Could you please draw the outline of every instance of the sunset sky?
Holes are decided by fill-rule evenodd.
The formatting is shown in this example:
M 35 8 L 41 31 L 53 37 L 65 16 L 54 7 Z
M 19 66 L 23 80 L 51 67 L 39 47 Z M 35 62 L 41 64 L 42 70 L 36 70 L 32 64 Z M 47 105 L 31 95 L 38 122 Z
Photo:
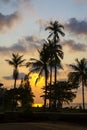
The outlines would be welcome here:
M 67 78 L 67 74 L 71 71 L 69 67 L 68 68 L 68 64 L 74 63 L 74 61 L 76 58 L 80 59 L 84 57 L 87 58 L 87 0 L 0 0 L 0 82 L 4 84 L 5 87 L 11 87 L 13 86 L 12 73 L 12 67 L 11 67 L 6 63 L 5 59 L 10 59 L 13 52 L 18 52 L 19 54 L 23 54 L 25 59 L 28 61 L 30 57 L 38 58 L 37 48 L 41 48 L 41 47 L 43 43 L 43 39 L 47 39 L 48 34 L 49 35 L 48 30 L 47 33 L 44 29 L 48 24 L 50 20 L 58 20 L 62 25 L 63 23 L 64 27 L 65 37 L 60 37 L 61 40 L 60 43 L 63 47 L 64 54 L 64 58 L 62 62 L 64 69 L 65 70 L 60 70 L 58 77 L 58 79 L 62 79 L 63 80 Z M 38 103 L 42 103 L 42 99 L 38 98 L 41 94 L 41 84 L 43 84 L 44 80 L 44 78 L 42 78 L 39 84 L 35 87 L 34 83 L 36 76 L 37 78 L 37 73 L 30 77 L 31 83 L 31 84 L 33 91 L 36 96 L 35 102 Z M 76 102 L 82 102 L 81 99 L 81 90 L 80 88 L 78 89 L 77 98 L 73 101 Z M 28 69 L 24 67 L 19 69 L 20 71 L 20 78 L 24 76 L 24 73 L 28 73 Z M 86 94 L 87 95 L 87 90 L 85 90 Z M 86 103 L 87 101 L 87 97 L 86 98 Z

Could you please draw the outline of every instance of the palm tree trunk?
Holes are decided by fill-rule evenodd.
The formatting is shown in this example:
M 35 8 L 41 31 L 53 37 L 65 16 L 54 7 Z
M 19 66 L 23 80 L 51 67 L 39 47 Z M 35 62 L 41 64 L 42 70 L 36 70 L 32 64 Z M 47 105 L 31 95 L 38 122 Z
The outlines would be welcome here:
M 46 107 L 46 103 L 47 93 L 47 79 L 45 79 L 45 94 L 44 103 L 44 107 Z
M 55 79 L 54 83 L 56 84 L 57 78 L 57 71 L 56 62 L 55 65 L 55 77 L 54 81 Z
M 47 93 L 47 68 L 45 66 L 45 94 L 44 103 L 44 107 L 46 107 L 46 103 Z
M 49 104 L 50 109 L 51 107 L 51 101 L 52 103 L 51 96 L 51 92 L 52 80 L 52 66 L 50 66 L 50 91 Z
M 55 76 L 54 77 L 55 79 L 54 79 L 54 95 L 56 92 L 55 86 L 56 86 L 56 81 L 58 81 L 56 79 L 57 78 L 57 67 L 56 67 L 56 63 L 55 63 Z M 54 108 L 56 108 L 56 99 L 54 99 Z M 56 62 L 56 61 L 55 61 Z
M 84 81 L 82 79 L 82 100 L 83 106 L 83 110 L 85 110 L 85 104 L 84 91 Z
M 15 77 L 14 82 L 14 90 L 16 87 L 16 83 L 17 79 Z
M 15 95 L 16 83 L 17 79 L 15 77 L 14 82 L 14 90 L 13 103 L 13 111 L 17 110 L 16 109 L 16 102 Z

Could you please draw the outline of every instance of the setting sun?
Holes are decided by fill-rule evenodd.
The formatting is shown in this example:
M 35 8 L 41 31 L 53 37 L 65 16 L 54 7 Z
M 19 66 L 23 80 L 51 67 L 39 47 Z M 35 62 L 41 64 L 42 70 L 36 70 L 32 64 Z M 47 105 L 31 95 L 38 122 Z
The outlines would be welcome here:
M 44 105 L 42 104 L 37 103 L 36 105 L 36 103 L 31 106 L 33 107 L 42 107 Z

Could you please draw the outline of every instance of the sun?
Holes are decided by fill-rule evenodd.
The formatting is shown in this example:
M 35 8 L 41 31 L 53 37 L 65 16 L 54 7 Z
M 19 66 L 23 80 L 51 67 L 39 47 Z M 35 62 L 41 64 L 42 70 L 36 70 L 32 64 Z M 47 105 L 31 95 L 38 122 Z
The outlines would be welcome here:
M 34 103 L 33 105 L 32 103 L 32 107 L 43 107 L 43 104 L 38 103 Z

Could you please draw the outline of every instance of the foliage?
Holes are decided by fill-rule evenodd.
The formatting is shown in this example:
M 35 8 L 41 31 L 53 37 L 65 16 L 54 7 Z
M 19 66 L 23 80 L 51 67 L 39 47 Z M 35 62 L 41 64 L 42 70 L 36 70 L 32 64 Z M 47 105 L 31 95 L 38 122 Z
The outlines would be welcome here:
M 21 107 L 27 109 L 29 107 L 31 107 L 34 100 L 34 95 L 31 89 L 31 88 L 28 77 L 26 74 L 25 77 L 22 81 L 21 79 L 21 83 L 18 89 L 18 100 L 20 101 L 21 105 Z
M 21 82 L 20 86 L 17 88 L 10 89 L 8 90 L 4 88 L 0 88 L 0 106 L 2 106 L 4 110 L 9 111 L 13 111 L 15 106 L 16 109 L 15 110 L 19 109 L 21 107 L 23 110 L 28 110 L 26 111 L 30 110 L 31 107 L 34 100 L 34 95 L 31 89 L 31 87 L 28 79 L 26 75 L 25 77 Z M 20 102 L 20 106 L 19 105 Z
M 83 109 L 85 109 L 85 105 L 84 96 L 84 86 L 87 86 L 87 59 L 84 58 L 79 61 L 80 60 L 76 59 L 76 64 L 71 64 L 70 66 L 72 67 L 73 71 L 69 73 L 68 78 L 70 82 L 74 83 L 78 82 L 79 84 L 82 83 L 82 95 L 83 105 Z
M 58 81 L 57 83 L 50 86 L 50 85 L 48 86 L 47 87 L 47 99 L 50 99 L 51 96 L 51 106 L 55 105 L 54 104 L 54 100 L 56 99 L 56 107 L 58 107 L 59 108 L 60 106 L 61 108 L 64 102 L 68 103 L 73 101 L 73 100 L 76 96 L 76 89 L 78 88 L 78 84 L 76 83 L 77 84 L 72 84 L 67 81 Z M 50 88 L 51 86 L 51 94 L 50 92 Z
M 49 74 L 48 67 L 47 63 L 48 65 L 48 58 L 47 51 L 45 51 L 44 45 L 43 48 L 41 51 L 37 51 L 39 52 L 39 59 L 37 59 L 31 58 L 29 62 L 26 63 L 26 67 L 30 67 L 30 73 L 33 72 L 38 72 L 39 73 L 37 79 L 36 80 L 36 84 L 38 81 L 41 77 L 44 72 L 45 80 L 45 87 L 46 89 L 48 76 Z M 45 89 L 45 95 L 44 102 L 44 106 L 46 106 L 46 100 L 47 90 Z

